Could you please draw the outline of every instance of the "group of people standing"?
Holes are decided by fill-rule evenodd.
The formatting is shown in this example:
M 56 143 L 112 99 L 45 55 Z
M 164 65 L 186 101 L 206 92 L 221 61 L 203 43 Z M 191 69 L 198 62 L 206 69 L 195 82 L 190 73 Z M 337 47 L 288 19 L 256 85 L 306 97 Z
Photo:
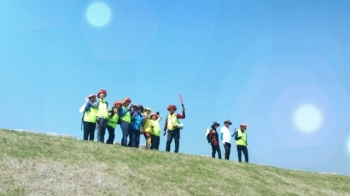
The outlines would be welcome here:
M 141 105 L 131 104 L 131 99 L 126 97 L 122 101 L 116 100 L 110 109 L 108 109 L 108 103 L 105 99 L 107 95 L 106 90 L 98 90 L 97 96 L 94 94 L 90 94 L 86 99 L 86 101 L 81 108 L 80 111 L 83 115 L 82 122 L 84 133 L 83 139 L 94 141 L 95 129 L 97 129 L 97 141 L 103 143 L 104 143 L 105 134 L 107 129 L 109 135 L 106 141 L 107 144 L 113 144 L 115 137 L 115 130 L 118 124 L 122 131 L 121 145 L 127 147 L 134 147 L 138 148 L 140 144 L 140 137 L 142 133 L 146 141 L 146 149 L 154 149 L 159 150 L 161 129 L 159 123 L 162 119 L 159 113 L 160 112 L 152 113 L 151 108 L 145 108 Z M 168 136 L 166 146 L 166 151 L 170 152 L 170 148 L 173 138 L 175 141 L 175 152 L 176 154 L 179 150 L 180 128 L 181 130 L 179 119 L 185 119 L 185 107 L 182 108 L 182 114 L 176 114 L 177 107 L 174 105 L 169 105 L 167 109 L 169 113 L 167 117 L 163 131 L 164 137 L 168 132 Z
M 113 144 L 115 137 L 115 129 L 119 123 L 122 132 L 121 145 L 127 147 L 134 147 L 138 148 L 140 144 L 140 137 L 142 133 L 146 141 L 146 149 L 152 149 L 159 150 L 161 130 L 159 123 L 162 119 L 159 112 L 152 113 L 151 108 L 145 108 L 141 105 L 131 104 L 131 99 L 126 97 L 122 101 L 116 100 L 109 110 L 108 103 L 105 99 L 107 95 L 106 90 L 99 90 L 97 94 L 90 94 L 83 105 L 80 110 L 83 114 L 82 122 L 84 133 L 83 139 L 94 141 L 95 129 L 97 129 L 97 141 L 103 143 L 105 138 L 106 129 L 109 135 L 106 144 Z M 221 125 L 216 122 L 213 123 L 210 130 L 207 134 L 208 140 L 212 147 L 212 157 L 215 158 L 216 152 L 221 160 L 221 152 L 219 144 L 219 135 L 225 148 L 225 159 L 229 160 L 231 149 L 231 138 L 234 137 L 237 148 L 239 162 L 243 161 L 240 155 L 244 154 L 245 158 L 245 162 L 249 162 L 248 154 L 247 131 L 246 133 L 247 124 L 241 124 L 239 129 L 235 129 L 232 135 L 229 128 L 232 124 L 230 120 L 226 120 L 220 131 L 220 136 L 217 130 Z M 164 137 L 168 132 L 166 146 L 166 151 L 170 152 L 171 143 L 175 139 L 175 153 L 179 153 L 180 134 L 182 127 L 178 119 L 185 119 L 185 109 L 182 104 L 182 114 L 176 113 L 177 107 L 174 105 L 169 105 L 167 109 L 169 113 L 166 118 L 163 133 Z
M 239 162 L 242 162 L 242 151 L 243 153 L 245 158 L 245 162 L 249 162 L 248 151 L 247 133 L 246 131 L 247 125 L 243 123 L 244 124 L 241 124 L 239 129 L 235 129 L 233 133 L 231 135 L 231 130 L 230 132 L 229 128 L 232 124 L 230 120 L 226 120 L 223 127 L 221 128 L 220 133 L 220 137 L 224 146 L 225 150 L 225 160 L 229 160 L 231 149 L 231 138 L 234 137 L 237 148 L 238 158 Z M 221 152 L 219 144 L 219 134 L 217 130 L 220 125 L 219 123 L 215 122 L 214 122 L 211 127 L 210 131 L 207 135 L 208 140 L 212 147 L 212 157 L 215 158 L 216 151 L 218 154 L 219 159 L 221 159 Z

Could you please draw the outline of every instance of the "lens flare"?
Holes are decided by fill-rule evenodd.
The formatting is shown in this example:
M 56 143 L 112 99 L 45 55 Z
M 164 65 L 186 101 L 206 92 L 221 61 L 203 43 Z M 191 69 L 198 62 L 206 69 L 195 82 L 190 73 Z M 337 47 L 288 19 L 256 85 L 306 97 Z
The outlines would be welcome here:
M 323 117 L 321 112 L 319 108 L 311 104 L 303 104 L 305 105 L 300 105 L 296 110 L 294 114 L 294 123 L 295 125 L 301 132 L 310 134 L 315 132 L 319 129 L 322 124 L 323 120 Z
M 99 2 L 95 2 L 89 5 L 86 11 L 86 17 L 88 21 L 92 26 L 97 27 L 102 27 L 106 25 L 110 22 L 112 15 L 112 13 L 110 8 L 107 4 L 97 1 Z

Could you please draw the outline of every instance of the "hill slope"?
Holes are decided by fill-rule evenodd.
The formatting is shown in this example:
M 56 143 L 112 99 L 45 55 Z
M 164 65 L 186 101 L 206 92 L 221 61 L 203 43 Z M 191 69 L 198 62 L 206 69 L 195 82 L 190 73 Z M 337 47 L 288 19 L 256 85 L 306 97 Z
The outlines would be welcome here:
M 334 175 L 329 175 L 287 170 L 270 167 L 219 160 L 204 157 L 143 150 L 76 140 L 39 135 L 34 135 L 5 130 L 0 130 L 0 195 L 270 195 L 350 195 L 350 177 Z

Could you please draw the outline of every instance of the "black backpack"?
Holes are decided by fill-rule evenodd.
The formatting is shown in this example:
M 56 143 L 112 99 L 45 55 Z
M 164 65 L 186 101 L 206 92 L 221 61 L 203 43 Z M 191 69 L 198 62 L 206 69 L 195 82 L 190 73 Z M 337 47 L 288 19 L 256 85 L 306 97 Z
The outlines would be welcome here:
M 211 130 L 208 128 L 207 127 L 206 136 L 207 140 L 210 145 L 212 142 L 212 138 L 210 136 Z

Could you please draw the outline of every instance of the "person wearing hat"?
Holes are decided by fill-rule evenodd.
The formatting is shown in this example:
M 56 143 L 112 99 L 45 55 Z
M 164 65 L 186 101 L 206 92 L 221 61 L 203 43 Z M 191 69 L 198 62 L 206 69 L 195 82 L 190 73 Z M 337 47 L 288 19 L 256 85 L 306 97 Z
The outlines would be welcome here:
M 221 138 L 223 145 L 224 143 L 225 153 L 225 159 L 228 160 L 229 160 L 231 147 L 231 136 L 232 138 L 235 134 L 234 132 L 232 135 L 229 129 L 229 126 L 233 124 L 231 122 L 230 120 L 226 120 L 224 123 L 224 125 L 221 129 Z
M 103 90 L 103 89 L 99 91 L 97 95 L 98 99 L 98 107 L 97 120 L 98 128 L 97 141 L 103 143 L 104 143 L 104 138 L 107 125 L 107 123 L 109 116 L 108 107 L 108 103 L 109 102 L 105 101 L 105 96 L 106 98 L 107 94 L 106 90 Z
M 82 120 L 84 130 L 83 139 L 92 141 L 94 140 L 95 128 L 96 128 L 97 114 L 98 109 L 97 106 L 96 95 L 92 94 L 90 94 L 86 100 L 86 101 L 80 110 L 79 109 L 80 113 L 84 112 Z
M 119 108 L 119 122 L 122 132 L 121 146 L 128 146 L 127 140 L 128 136 L 131 137 L 131 135 L 129 134 L 131 130 L 131 124 L 130 126 L 131 120 L 130 108 L 129 110 L 128 108 L 129 104 L 130 106 L 131 100 L 130 98 L 124 98 L 122 102 L 122 107 Z
M 212 158 L 216 159 L 215 158 L 216 151 L 218 154 L 218 158 L 221 159 L 222 159 L 221 154 L 221 152 L 219 144 L 219 139 L 217 129 L 220 125 L 219 123 L 215 122 L 213 122 L 209 135 L 209 139 L 210 138 L 212 142 L 211 141 L 212 151 Z
M 143 115 L 144 109 L 142 105 L 137 105 L 136 109 L 133 114 L 132 119 L 132 131 L 131 136 L 132 134 L 132 139 L 131 146 L 134 147 L 139 148 L 140 138 L 140 131 L 145 119 L 145 116 Z
M 131 118 L 133 116 L 134 112 L 135 112 L 138 105 L 132 104 L 130 106 L 130 112 Z
M 108 144 L 112 144 L 114 143 L 115 135 L 115 129 L 119 119 L 118 109 L 122 106 L 122 102 L 118 101 L 115 101 L 113 105 L 113 106 L 109 112 L 109 116 L 107 124 L 107 128 L 109 135 L 108 140 L 105 142 Z
M 165 124 L 163 131 L 163 135 L 165 136 L 166 134 L 166 130 L 168 130 L 168 133 L 166 145 L 166 151 L 169 152 L 170 152 L 170 148 L 173 138 L 175 141 L 175 148 L 174 153 L 178 153 L 179 149 L 180 132 L 180 128 L 177 126 L 180 124 L 178 119 L 184 119 L 185 117 L 185 109 L 183 106 L 182 111 L 182 115 L 174 112 L 178 109 L 177 108 L 175 105 L 170 105 L 166 108 L 169 112 L 169 113 L 166 119 Z
M 146 149 L 150 149 L 151 141 L 151 132 L 152 130 L 150 126 L 151 126 L 151 122 L 149 114 L 150 116 L 151 112 L 151 108 L 145 108 L 145 112 L 143 113 L 145 117 L 145 121 L 142 128 L 142 131 L 141 131 L 144 135 L 146 142 Z
M 157 112 L 150 115 L 150 119 L 151 125 L 150 124 L 151 132 L 151 149 L 154 149 L 159 150 L 160 139 L 160 135 L 161 129 L 160 131 L 160 126 L 159 122 L 163 119 L 162 118 L 159 113 L 160 112 Z
M 243 123 L 243 124 L 240 125 L 240 129 L 236 130 L 236 134 L 235 138 L 236 142 L 238 156 L 239 162 L 242 162 L 241 155 L 243 151 L 243 153 L 245 158 L 245 162 L 249 162 L 248 152 L 247 133 L 246 131 L 247 125 Z
M 127 146 L 130 147 L 132 147 L 132 140 L 133 134 L 132 121 L 132 117 L 137 109 L 135 109 L 139 106 L 135 104 L 131 104 L 129 110 L 130 110 L 131 122 L 129 126 L 129 134 L 128 132 L 129 137 L 129 141 Z M 142 127 L 141 128 L 142 130 Z M 141 130 L 140 131 L 141 133 Z

